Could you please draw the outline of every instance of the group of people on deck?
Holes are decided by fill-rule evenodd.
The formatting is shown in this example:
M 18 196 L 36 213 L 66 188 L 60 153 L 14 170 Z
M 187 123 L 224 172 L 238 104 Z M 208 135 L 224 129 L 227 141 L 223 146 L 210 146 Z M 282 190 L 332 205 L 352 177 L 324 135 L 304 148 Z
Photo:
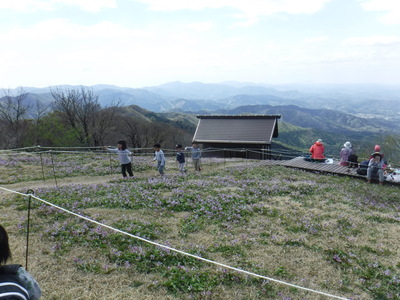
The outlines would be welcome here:
M 367 182 L 370 183 L 372 179 L 376 178 L 379 180 L 379 184 L 383 184 L 384 180 L 385 180 L 384 173 L 387 164 L 384 159 L 384 155 L 381 153 L 381 149 L 379 145 L 375 145 L 374 152 L 370 155 L 369 160 L 361 163 L 362 164 L 364 163 L 367 167 Z M 343 166 L 358 166 L 357 157 L 353 151 L 351 143 L 348 140 L 343 146 L 340 152 L 340 159 L 339 164 Z M 310 147 L 309 151 L 311 155 L 311 161 L 325 161 L 326 159 L 324 152 L 325 152 L 325 148 L 323 143 L 321 139 L 319 139 Z

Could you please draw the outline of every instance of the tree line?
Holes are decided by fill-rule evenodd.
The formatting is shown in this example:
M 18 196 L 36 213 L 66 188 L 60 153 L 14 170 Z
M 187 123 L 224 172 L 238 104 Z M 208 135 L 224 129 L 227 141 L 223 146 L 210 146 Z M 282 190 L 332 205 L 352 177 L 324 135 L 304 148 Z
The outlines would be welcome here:
M 142 113 L 146 110 L 131 106 L 125 107 L 121 106 L 121 101 L 115 100 L 108 106 L 102 107 L 99 102 L 99 97 L 92 89 L 85 87 L 71 88 L 55 87 L 49 89 L 52 100 L 50 105 L 38 96 L 34 99 L 28 99 L 29 94 L 22 88 L 11 90 L 2 90 L 0 97 L 0 149 L 7 149 L 36 146 L 38 145 L 50 147 L 96 147 L 106 145 L 115 145 L 118 140 L 125 139 L 130 148 L 150 148 L 156 143 L 161 143 L 163 148 L 173 149 L 176 144 L 190 144 L 195 130 L 196 125 L 187 120 L 174 122 L 155 113 L 146 111 L 147 117 Z M 400 166 L 400 136 L 380 133 L 376 139 L 358 140 L 359 144 L 357 154 L 361 157 L 367 157 L 373 149 L 373 144 L 377 143 L 381 145 L 386 157 L 396 166 Z M 300 147 L 298 139 L 301 139 L 298 132 L 284 132 L 280 135 L 283 142 Z M 357 144 L 356 140 L 352 140 L 352 144 Z M 341 142 L 346 138 L 342 137 Z
M 55 87 L 50 89 L 52 101 L 49 105 L 38 96 L 32 101 L 28 101 L 29 94 L 22 88 L 14 90 L 3 90 L 0 99 L 0 148 L 7 149 L 26 147 L 39 145 L 50 147 L 94 147 L 106 145 L 115 145 L 118 140 L 125 139 L 130 147 L 137 148 L 150 148 L 156 143 L 160 143 L 166 148 L 172 148 L 177 144 L 190 144 L 196 126 L 194 124 L 182 126 L 178 123 L 144 117 L 138 113 L 133 113 L 133 107 L 121 107 L 121 101 L 117 100 L 112 101 L 110 105 L 102 107 L 99 102 L 99 96 L 91 89 L 86 87 L 72 88 Z

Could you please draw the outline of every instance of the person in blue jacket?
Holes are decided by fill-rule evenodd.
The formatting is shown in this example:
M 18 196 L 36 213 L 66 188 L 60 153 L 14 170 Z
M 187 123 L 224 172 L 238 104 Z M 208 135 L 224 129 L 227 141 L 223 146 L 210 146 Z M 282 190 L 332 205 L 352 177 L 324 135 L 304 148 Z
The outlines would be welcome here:
M 186 147 L 185 150 L 190 150 L 191 152 L 191 157 L 194 165 L 195 171 L 201 171 L 201 150 L 198 145 L 197 142 L 193 142 L 192 145 L 192 147 Z
M 158 143 L 157 143 L 153 145 L 155 153 L 154 160 L 157 161 L 157 168 L 161 176 L 164 176 L 165 165 L 166 163 L 164 153 L 161 149 L 161 145 Z
M 0 224 L 0 299 L 25 299 L 36 300 L 40 299 L 42 293 L 38 283 L 36 281 L 21 265 L 13 264 L 15 265 L 8 265 L 4 264 L 12 257 L 9 245 L 9 240 L 8 235 L 4 227 Z

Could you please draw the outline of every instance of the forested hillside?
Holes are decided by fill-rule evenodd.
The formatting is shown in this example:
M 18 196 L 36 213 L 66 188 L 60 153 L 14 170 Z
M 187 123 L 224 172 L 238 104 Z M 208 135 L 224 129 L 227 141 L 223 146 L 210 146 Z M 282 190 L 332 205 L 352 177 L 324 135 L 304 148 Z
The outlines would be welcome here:
M 137 148 L 145 148 L 152 147 L 154 143 L 161 143 L 164 147 L 173 148 L 176 143 L 190 144 L 196 125 L 196 117 L 191 115 L 185 115 L 177 113 L 158 113 L 152 112 L 135 105 L 127 106 L 122 106 L 119 100 L 113 102 L 107 106 L 103 106 L 99 103 L 98 96 L 93 90 L 85 87 L 75 88 L 58 87 L 50 90 L 51 98 L 51 103 L 47 94 L 46 98 L 34 97 L 23 90 L 14 93 L 6 90 L 0 102 L 0 147 L 6 149 L 40 145 L 44 146 L 67 147 L 95 147 L 105 145 L 116 145 L 118 140 L 125 139 L 130 147 Z
M 386 144 L 386 150 L 392 154 L 396 159 L 400 158 L 398 151 L 399 147 L 398 138 L 398 133 L 400 129 L 400 125 L 395 122 L 377 118 L 363 118 L 333 110 L 327 109 L 309 109 L 293 105 L 281 106 L 261 105 L 248 105 L 229 110 L 218 110 L 217 112 L 221 114 L 277 114 L 282 116 L 279 128 L 279 137 L 274 141 L 287 147 L 306 151 L 315 140 L 319 138 L 324 140 L 327 155 L 337 155 L 345 142 L 350 140 L 353 145 L 353 148 L 358 154 L 366 156 L 371 152 L 374 144 Z
M 337 155 L 344 142 L 351 141 L 356 152 L 361 155 L 368 155 L 375 144 L 384 145 L 385 153 L 396 160 L 400 160 L 399 149 L 399 123 L 378 117 L 372 118 L 364 118 L 331 109 L 316 109 L 306 108 L 295 105 L 251 105 L 239 106 L 232 109 L 218 109 L 211 107 L 207 110 L 201 109 L 202 105 L 198 106 L 199 110 L 185 112 L 181 109 L 177 111 L 161 112 L 150 111 L 138 105 L 124 105 L 123 99 L 115 98 L 118 94 L 112 93 L 108 86 L 101 86 L 103 98 L 106 90 L 110 91 L 109 100 L 101 102 L 100 97 L 92 88 L 63 86 L 29 93 L 22 89 L 14 91 L 3 91 L 0 103 L 0 147 L 4 149 L 37 145 L 62 147 L 75 146 L 93 147 L 105 145 L 114 145 L 120 139 L 126 139 L 130 148 L 149 148 L 155 143 L 160 143 L 166 148 L 173 148 L 177 143 L 186 144 L 191 143 L 198 121 L 197 114 L 277 114 L 282 116 L 279 122 L 279 137 L 273 140 L 275 145 L 283 148 L 306 152 L 312 143 L 319 138 L 324 140 L 327 155 Z M 245 96 L 237 96 L 236 99 L 241 99 L 241 103 L 247 103 Z M 138 94 L 144 95 L 150 97 L 154 91 L 148 91 Z M 182 102 L 181 108 L 188 104 L 185 99 L 177 100 Z M 126 93 L 122 87 L 119 92 Z M 156 97 L 154 103 L 161 99 Z

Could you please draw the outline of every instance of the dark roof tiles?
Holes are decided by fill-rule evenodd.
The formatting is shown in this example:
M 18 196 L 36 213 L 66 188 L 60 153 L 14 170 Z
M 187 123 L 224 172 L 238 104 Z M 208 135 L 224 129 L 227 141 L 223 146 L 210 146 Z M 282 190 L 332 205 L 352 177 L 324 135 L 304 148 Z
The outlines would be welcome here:
M 194 141 L 201 143 L 237 143 L 260 144 L 270 144 L 273 137 L 278 137 L 277 120 L 281 116 L 201 116 L 197 116 L 200 120 L 198 124 L 194 138 Z

